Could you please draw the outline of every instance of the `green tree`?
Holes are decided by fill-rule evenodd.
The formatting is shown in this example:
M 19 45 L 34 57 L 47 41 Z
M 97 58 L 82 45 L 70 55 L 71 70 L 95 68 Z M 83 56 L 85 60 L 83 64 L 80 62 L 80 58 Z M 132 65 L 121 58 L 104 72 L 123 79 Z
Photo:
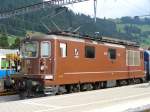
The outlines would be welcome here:
M 0 37 L 0 47 L 3 48 L 9 48 L 8 39 L 8 38 L 6 33 L 2 33 Z
M 3 48 L 9 48 L 8 38 L 7 31 L 5 25 L 1 25 L 0 28 L 0 47 Z
M 20 38 L 16 38 L 14 44 L 13 44 L 9 47 L 12 49 L 18 49 L 20 45 Z

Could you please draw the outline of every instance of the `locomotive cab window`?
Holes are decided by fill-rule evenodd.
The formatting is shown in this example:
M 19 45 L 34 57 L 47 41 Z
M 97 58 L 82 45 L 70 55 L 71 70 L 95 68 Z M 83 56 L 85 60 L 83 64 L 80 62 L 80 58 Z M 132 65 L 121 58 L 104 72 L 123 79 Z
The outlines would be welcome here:
M 110 48 L 109 50 L 108 48 L 108 55 L 109 59 L 114 60 L 116 59 L 116 49 L 114 49 Z
M 21 49 L 21 53 L 24 58 L 36 58 L 38 55 L 38 42 L 36 41 L 29 41 L 31 42 L 26 42 L 22 44 Z
M 67 47 L 66 43 L 60 43 L 60 53 L 61 57 L 65 58 L 67 55 Z
M 46 41 L 42 42 L 41 43 L 41 57 L 49 57 L 51 54 L 51 43 Z
M 95 47 L 91 46 L 85 46 L 85 58 L 95 58 Z

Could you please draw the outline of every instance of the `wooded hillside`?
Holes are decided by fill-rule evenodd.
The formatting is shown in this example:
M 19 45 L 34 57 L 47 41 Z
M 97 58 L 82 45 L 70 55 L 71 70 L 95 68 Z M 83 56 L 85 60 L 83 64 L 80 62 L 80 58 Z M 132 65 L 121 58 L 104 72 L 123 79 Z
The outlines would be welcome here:
M 30 13 L 19 16 L 15 16 L 7 19 L 4 19 L 0 20 L 0 29 L 1 33 L 0 37 L 2 40 L 2 34 L 13 35 L 20 37 L 26 36 L 26 32 L 31 31 L 46 33 L 50 30 L 52 31 L 56 31 L 60 30 L 65 31 L 63 30 L 72 31 L 76 31 L 82 33 L 82 34 L 93 35 L 96 33 L 94 32 L 99 32 L 100 35 L 105 36 L 110 36 L 116 38 L 124 39 L 129 40 L 140 42 L 143 45 L 147 45 L 147 47 L 150 43 L 150 19 L 146 18 L 145 19 L 141 19 L 138 17 L 133 18 L 129 17 L 123 17 L 120 19 L 101 19 L 97 18 L 97 22 L 95 23 L 94 24 L 94 19 L 89 16 L 88 16 L 81 14 L 76 14 L 72 11 L 65 7 L 54 7 L 53 5 L 53 7 Z M 1 12 L 26 5 L 30 5 L 31 4 L 40 2 L 42 0 L 0 0 L 0 12 Z

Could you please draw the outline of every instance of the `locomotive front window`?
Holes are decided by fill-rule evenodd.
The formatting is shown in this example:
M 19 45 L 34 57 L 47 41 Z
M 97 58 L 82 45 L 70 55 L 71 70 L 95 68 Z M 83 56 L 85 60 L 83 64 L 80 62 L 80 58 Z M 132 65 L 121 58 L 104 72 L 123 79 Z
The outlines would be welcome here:
M 22 53 L 21 51 L 23 57 L 26 58 L 32 58 L 37 57 L 38 53 L 38 43 L 35 41 L 31 41 L 33 42 L 28 42 L 22 43 L 24 44 L 20 47 L 22 47 L 21 49 Z
M 42 42 L 41 43 L 41 57 L 49 57 L 51 54 L 51 43 L 46 41 Z

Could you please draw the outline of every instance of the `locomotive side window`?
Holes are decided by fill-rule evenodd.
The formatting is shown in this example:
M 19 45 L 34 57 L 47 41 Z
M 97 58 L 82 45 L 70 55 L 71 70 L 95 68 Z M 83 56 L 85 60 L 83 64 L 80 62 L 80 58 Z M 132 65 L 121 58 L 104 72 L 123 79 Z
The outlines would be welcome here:
M 135 66 L 139 66 L 140 64 L 140 52 L 139 51 L 135 51 L 134 54 L 134 64 Z
M 85 46 L 85 58 L 95 58 L 95 47 L 91 46 Z
M 61 57 L 65 58 L 67 55 L 67 47 L 66 43 L 60 43 L 60 51 Z
M 117 59 L 116 58 L 116 49 L 114 49 L 110 48 L 109 50 L 108 48 L 108 57 L 113 60 Z
M 41 43 L 41 57 L 49 57 L 51 54 L 51 43 L 46 41 L 42 42 Z
M 127 54 L 127 58 L 128 62 L 127 60 L 128 65 L 130 65 L 130 66 L 134 64 L 133 60 L 134 62 L 134 59 L 133 54 L 134 56 L 133 51 L 128 51 Z
M 140 51 L 138 51 L 128 50 L 127 53 L 126 61 L 127 59 L 126 63 L 127 61 L 127 65 L 132 66 L 140 66 Z

